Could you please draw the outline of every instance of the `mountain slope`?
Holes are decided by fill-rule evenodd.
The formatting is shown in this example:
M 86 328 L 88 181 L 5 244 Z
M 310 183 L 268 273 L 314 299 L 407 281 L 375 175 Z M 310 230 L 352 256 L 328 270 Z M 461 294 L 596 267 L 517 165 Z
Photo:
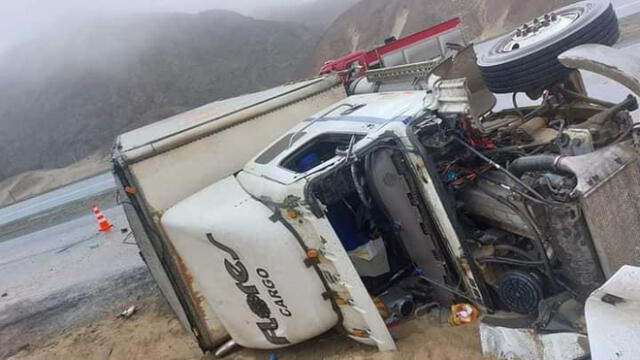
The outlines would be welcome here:
M 225 98 L 281 84 L 299 77 L 295 71 L 312 50 L 317 34 L 299 24 L 257 20 L 227 11 L 210 11 L 195 15 L 181 14 L 139 15 L 116 19 L 110 18 L 98 19 L 13 50 L 0 58 L 0 179 L 29 170 L 66 166 L 96 151 L 107 152 L 117 134 L 220 98 Z
M 324 30 L 330 26 L 341 14 L 356 4 L 360 0 L 315 0 L 315 1 L 299 4 L 293 4 L 285 6 L 258 8 L 251 12 L 251 15 L 257 18 L 269 20 L 296 22 L 312 28 Z

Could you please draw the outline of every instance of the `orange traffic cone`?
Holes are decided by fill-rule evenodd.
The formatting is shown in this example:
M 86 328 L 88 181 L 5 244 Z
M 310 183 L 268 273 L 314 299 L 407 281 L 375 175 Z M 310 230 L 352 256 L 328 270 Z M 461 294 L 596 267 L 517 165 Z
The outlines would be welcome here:
M 100 232 L 105 232 L 110 230 L 113 226 L 106 218 L 102 212 L 101 212 L 98 207 L 95 203 L 92 207 L 94 213 L 96 217 L 98 223 L 98 227 Z

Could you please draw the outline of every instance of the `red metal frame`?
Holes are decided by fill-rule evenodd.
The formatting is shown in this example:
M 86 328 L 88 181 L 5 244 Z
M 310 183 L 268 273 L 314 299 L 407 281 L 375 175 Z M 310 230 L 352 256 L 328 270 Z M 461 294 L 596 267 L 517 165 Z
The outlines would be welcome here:
M 354 61 L 358 60 L 365 70 L 380 61 L 381 57 L 387 54 L 424 40 L 449 31 L 460 25 L 462 20 L 458 17 L 452 19 L 431 27 L 412 34 L 376 48 L 369 51 L 356 51 L 333 60 L 329 60 L 324 63 L 320 70 L 321 74 L 332 72 L 338 72 L 347 70 Z

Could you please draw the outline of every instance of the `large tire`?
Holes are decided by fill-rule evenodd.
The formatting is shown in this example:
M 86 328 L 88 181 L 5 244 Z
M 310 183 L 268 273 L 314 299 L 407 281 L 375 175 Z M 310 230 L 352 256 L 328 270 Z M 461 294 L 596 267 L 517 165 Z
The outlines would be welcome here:
M 475 45 L 477 56 L 477 63 L 488 88 L 495 93 L 527 92 L 536 93 L 566 79 L 569 70 L 559 63 L 557 56 L 567 50 L 576 46 L 588 43 L 611 45 L 615 44 L 620 34 L 617 16 L 611 3 L 599 0 L 586 0 L 558 9 L 509 33 Z M 538 30 L 524 35 L 524 26 Z M 539 26 L 544 23 L 548 26 Z

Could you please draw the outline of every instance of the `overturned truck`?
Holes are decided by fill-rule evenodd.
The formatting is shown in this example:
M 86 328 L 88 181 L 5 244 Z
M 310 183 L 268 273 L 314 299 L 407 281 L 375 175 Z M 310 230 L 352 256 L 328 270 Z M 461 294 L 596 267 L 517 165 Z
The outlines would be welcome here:
M 173 309 L 204 350 L 215 350 L 228 341 L 250 348 L 273 349 L 305 341 L 334 327 L 355 340 L 386 350 L 396 349 L 388 327 L 412 316 L 420 309 L 462 302 L 475 304 L 485 314 L 482 321 L 489 326 L 529 329 L 543 333 L 572 332 L 578 337 L 587 334 L 582 308 L 587 297 L 625 264 L 639 264 L 637 237 L 640 232 L 640 132 L 632 113 L 639 107 L 633 95 L 616 104 L 588 97 L 578 68 L 611 77 L 640 95 L 637 60 L 611 47 L 618 38 L 618 22 L 610 4 L 586 0 L 542 16 L 510 33 L 474 46 L 452 47 L 447 58 L 326 76 L 210 104 L 119 136 L 114 151 L 114 171 L 129 201 L 123 204 L 144 259 Z M 513 106 L 497 111 L 494 93 L 513 93 Z M 515 100 L 519 91 L 538 101 L 532 106 L 518 106 Z

